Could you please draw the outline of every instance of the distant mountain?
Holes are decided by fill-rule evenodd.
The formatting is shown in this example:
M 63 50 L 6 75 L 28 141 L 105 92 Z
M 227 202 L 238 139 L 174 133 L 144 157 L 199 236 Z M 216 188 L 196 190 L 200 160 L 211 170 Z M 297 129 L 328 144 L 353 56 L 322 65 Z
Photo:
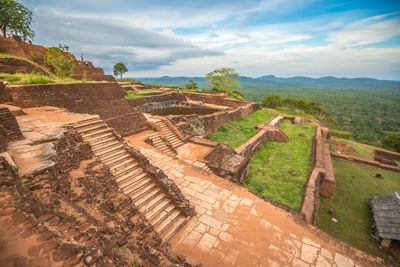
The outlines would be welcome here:
M 243 88 L 248 87 L 255 87 L 268 89 L 269 88 L 286 88 L 290 89 L 299 88 L 322 89 L 326 88 L 347 89 L 356 89 L 379 90 L 385 89 L 394 90 L 400 90 L 400 81 L 394 81 L 380 80 L 368 78 L 340 78 L 329 76 L 328 77 L 314 78 L 300 76 L 288 78 L 280 78 L 273 75 L 268 75 L 256 78 L 241 76 L 236 79 L 241 83 Z M 206 87 L 206 81 L 204 77 L 186 77 L 182 76 L 178 77 L 162 76 L 164 77 L 157 77 L 153 78 L 145 77 L 140 77 L 134 78 L 145 83 L 184 86 L 190 80 L 192 80 L 202 87 Z

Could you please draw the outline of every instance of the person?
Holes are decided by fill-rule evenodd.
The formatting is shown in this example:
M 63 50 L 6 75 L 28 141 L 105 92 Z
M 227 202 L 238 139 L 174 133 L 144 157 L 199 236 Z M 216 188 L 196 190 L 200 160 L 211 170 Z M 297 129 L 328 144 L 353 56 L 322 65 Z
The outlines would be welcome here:
M 199 92 L 199 88 L 197 88 L 197 94 Z
M 81 61 L 84 61 L 84 58 L 82 53 L 81 56 Z
M 89 66 L 88 61 L 86 59 L 85 63 L 87 67 Z
M 205 90 L 204 87 L 202 91 L 204 94 Z
M 24 35 L 24 42 L 28 44 L 31 44 L 31 42 L 28 36 L 26 35 Z

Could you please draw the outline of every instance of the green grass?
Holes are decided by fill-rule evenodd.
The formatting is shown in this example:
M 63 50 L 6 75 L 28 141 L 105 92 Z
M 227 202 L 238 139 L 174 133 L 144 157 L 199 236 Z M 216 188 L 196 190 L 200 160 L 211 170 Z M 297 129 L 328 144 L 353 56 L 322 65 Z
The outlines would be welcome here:
M 350 155 L 373 160 L 373 147 L 372 147 L 368 145 L 362 144 L 355 141 L 337 138 L 334 139 L 337 140 L 342 143 L 349 145 L 355 149 L 356 153 L 342 153 L 344 154 L 348 154 Z
M 295 125 L 286 119 L 279 127 L 289 136 L 289 143 L 273 142 L 268 142 L 251 158 L 248 178 L 244 181 L 247 187 L 251 191 L 262 195 L 272 200 L 286 205 L 296 210 L 301 210 L 304 196 L 304 189 L 311 171 L 311 158 L 312 140 L 315 133 L 315 126 L 310 124 Z
M 0 73 L 0 81 L 7 81 L 12 84 L 15 85 L 43 84 L 54 83 L 60 84 L 75 83 L 80 83 L 84 81 L 79 80 L 75 80 L 71 78 L 59 79 L 58 77 L 54 76 L 48 77 L 50 76 L 39 75 L 34 73 L 28 74 L 17 73 L 13 74 L 5 73 Z M 87 81 L 84 83 L 104 83 L 107 81 Z
M 157 90 L 148 89 L 150 90 L 145 90 L 145 91 L 141 93 L 131 90 L 127 90 L 127 96 L 126 94 L 125 99 L 133 99 L 138 98 L 151 97 L 166 94 L 161 92 Z M 143 93 L 149 93 L 152 92 L 160 92 L 160 94 L 154 95 L 143 95 Z
M 247 116 L 235 121 L 224 124 L 221 125 L 218 131 L 207 136 L 215 141 L 226 144 L 230 145 L 234 149 L 238 147 L 246 142 L 258 132 L 255 128 L 256 125 L 261 123 L 265 124 L 269 123 L 272 119 L 278 115 L 275 111 L 267 109 L 260 109 Z
M 45 73 L 50 74 L 52 73 L 47 69 L 46 69 L 39 65 L 35 62 L 26 58 L 22 57 L 13 56 L 13 55 L 6 53 L 1 53 L 0 51 L 0 58 L 17 58 L 15 59 L 23 60 L 30 63 L 31 64 L 43 70 Z
M 336 191 L 333 198 L 321 197 L 318 222 L 318 227 L 333 236 L 373 255 L 384 258 L 391 254 L 380 248 L 371 235 L 372 213 L 368 204 L 368 200 L 375 195 L 386 194 L 396 191 L 400 193 L 400 174 L 398 173 L 335 159 L 333 159 L 333 163 L 336 180 Z M 332 216 L 327 212 L 331 208 L 335 209 L 337 213 L 333 216 L 340 221 L 336 223 L 331 221 Z M 374 177 L 378 173 L 382 175 L 383 179 Z

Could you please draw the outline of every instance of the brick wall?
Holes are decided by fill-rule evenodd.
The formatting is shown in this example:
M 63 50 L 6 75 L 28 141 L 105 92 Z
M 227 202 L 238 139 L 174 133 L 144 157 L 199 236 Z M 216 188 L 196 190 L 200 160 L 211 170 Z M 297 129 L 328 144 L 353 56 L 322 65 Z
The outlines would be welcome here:
M 188 99 L 196 101 L 201 100 L 205 103 L 213 104 L 235 108 L 245 105 L 247 102 L 229 98 L 224 97 L 220 96 L 215 96 L 207 94 L 198 93 L 182 92 L 182 94 L 188 98 Z
M 0 73 L 9 73 L 13 74 L 18 73 L 30 73 L 34 72 L 38 74 L 45 74 L 45 73 L 42 69 L 37 66 L 34 65 L 27 61 L 15 58 L 0 58 Z
M 6 139 L 1 141 L 0 148 L 0 152 L 4 151 L 6 146 L 9 141 L 13 141 L 22 139 L 24 138 L 14 115 L 12 114 L 8 108 L 0 108 L 0 137 Z
M 168 94 L 156 96 L 146 97 L 130 99 L 128 101 L 129 103 L 132 107 L 136 107 L 149 103 L 159 102 L 163 102 L 173 100 L 185 101 L 187 100 L 185 96 L 183 94 L 177 93 L 170 93 Z
M 0 83 L 0 103 L 12 102 L 12 100 L 11 96 L 9 92 L 9 90 L 1 81 Z
M 394 162 L 395 160 L 400 161 L 400 154 L 398 153 L 386 150 L 379 149 L 375 149 L 374 152 L 374 160 L 384 164 L 396 166 L 398 165 Z
M 116 83 L 78 83 L 74 84 L 54 84 L 42 85 L 14 86 L 10 91 L 13 101 L 15 105 L 24 108 L 42 106 L 52 106 L 66 108 L 73 112 L 80 113 L 97 114 L 106 121 L 108 125 L 112 127 L 123 136 L 126 136 L 141 130 L 147 128 L 147 123 L 145 117 L 131 107 L 126 99 L 124 99 L 125 91 Z

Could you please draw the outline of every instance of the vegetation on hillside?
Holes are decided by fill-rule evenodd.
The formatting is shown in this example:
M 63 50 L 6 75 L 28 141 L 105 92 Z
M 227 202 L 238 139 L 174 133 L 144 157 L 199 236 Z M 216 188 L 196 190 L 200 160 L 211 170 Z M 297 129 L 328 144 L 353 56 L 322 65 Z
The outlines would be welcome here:
M 394 133 L 396 132 L 388 132 L 385 137 L 382 141 L 384 147 L 388 149 L 392 150 L 396 152 L 400 152 L 400 132 Z
M 400 192 L 400 177 L 399 173 L 393 172 L 340 160 L 333 159 L 333 163 L 336 180 L 336 191 L 333 198 L 321 197 L 318 219 L 318 227 L 333 236 L 373 255 L 385 258 L 388 254 L 388 252 L 379 248 L 379 244 L 375 241 L 371 227 L 373 220 L 372 213 L 368 204 L 368 200 L 375 195 L 386 194 L 394 192 Z M 333 216 L 329 214 L 329 209 L 334 209 L 336 212 Z M 332 217 L 338 218 L 338 223 L 332 222 Z M 377 177 L 376 174 L 380 174 L 383 177 Z
M 312 169 L 311 158 L 312 140 L 315 133 L 315 126 L 310 124 L 295 125 L 286 119 L 279 127 L 289 136 L 289 143 L 273 142 L 268 142 L 251 158 L 249 168 L 249 174 L 245 182 L 246 186 L 253 192 L 264 196 L 269 199 L 283 204 L 297 210 L 301 210 L 304 196 L 304 188 Z
M 69 78 L 72 76 L 73 70 L 75 64 L 74 61 L 74 57 L 67 51 L 69 51 L 69 47 L 65 45 L 60 44 L 56 47 L 51 47 L 48 49 L 44 58 L 44 62 L 51 67 L 56 75 L 61 79 Z

